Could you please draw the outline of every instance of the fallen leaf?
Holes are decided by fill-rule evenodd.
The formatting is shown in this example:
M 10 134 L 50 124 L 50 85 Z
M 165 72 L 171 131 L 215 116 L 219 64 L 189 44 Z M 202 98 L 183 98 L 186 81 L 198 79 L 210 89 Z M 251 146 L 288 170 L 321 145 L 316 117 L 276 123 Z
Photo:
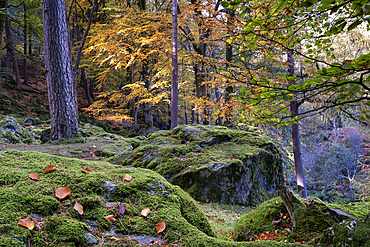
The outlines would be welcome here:
M 74 208 L 81 216 L 83 213 L 83 206 L 79 203 L 76 201 L 74 207 Z
M 109 215 L 104 217 L 108 222 L 112 222 L 116 221 L 116 217 L 115 219 L 114 215 Z
M 37 180 L 38 182 L 39 178 L 39 174 L 36 174 L 30 173 L 29 172 L 28 177 L 33 180 Z
M 296 243 L 305 243 L 300 239 L 296 239 L 295 242 Z
M 52 165 L 49 165 L 44 168 L 43 169 L 44 172 L 46 173 L 52 171 L 56 169 L 56 166 Z
M 125 174 L 123 179 L 126 181 L 128 181 L 132 180 L 132 176 L 128 175 L 130 174 Z
M 81 169 L 81 172 L 83 172 L 87 174 L 92 171 L 88 168 L 84 168 L 86 169 Z
M 278 201 L 275 202 L 278 206 L 279 202 Z
M 123 204 L 119 204 L 118 206 L 118 210 L 121 215 L 123 215 L 125 212 L 125 205 Z
M 18 220 L 18 225 L 23 226 L 30 230 L 32 230 L 34 228 L 35 224 L 35 222 L 26 218 L 22 218 Z
M 165 230 L 166 226 L 165 222 L 161 222 L 157 223 L 156 227 L 157 233 L 163 232 Z
M 70 188 L 68 187 L 70 186 L 65 186 L 67 187 L 61 187 L 56 190 L 56 194 L 55 192 L 57 198 L 62 199 L 68 196 L 71 192 Z
M 108 237 L 109 239 L 117 241 L 121 239 L 116 236 L 111 236 L 113 237 Z
M 150 214 L 150 209 L 148 208 L 144 208 L 141 212 L 141 216 L 146 217 Z

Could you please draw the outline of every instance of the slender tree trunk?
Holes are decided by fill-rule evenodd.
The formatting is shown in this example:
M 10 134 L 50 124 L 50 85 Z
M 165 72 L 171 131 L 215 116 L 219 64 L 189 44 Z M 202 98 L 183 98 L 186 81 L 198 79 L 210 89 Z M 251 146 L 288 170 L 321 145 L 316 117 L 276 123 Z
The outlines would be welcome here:
M 171 102 L 171 129 L 173 129 L 178 126 L 178 55 L 177 53 L 178 49 L 177 44 L 178 46 L 178 38 L 177 36 L 178 32 L 177 27 L 178 29 L 177 18 L 177 0 L 172 0 L 172 16 L 173 14 L 172 21 L 172 81 Z
M 90 96 L 89 89 L 89 84 L 87 76 L 85 69 L 82 68 L 81 71 L 81 79 L 83 83 L 84 87 L 85 95 L 88 102 L 88 104 L 89 106 L 93 104 L 92 100 Z
M 44 41 L 45 59 L 46 77 L 48 89 L 48 94 L 50 110 L 51 124 L 51 131 L 50 136 L 51 140 L 55 140 L 63 138 L 70 138 L 78 135 L 77 108 L 78 110 L 77 102 L 76 87 L 73 75 L 71 53 L 69 39 L 69 28 L 66 19 L 66 8 L 64 0 L 43 0 L 43 29 Z
M 8 15 L 6 17 L 6 33 L 7 39 L 9 42 L 9 47 L 10 49 L 13 62 L 13 69 L 16 79 L 16 86 L 18 90 L 21 84 L 20 81 L 20 78 L 18 64 L 14 47 L 12 35 L 10 23 Z
M 292 134 L 293 150 L 295 166 L 296 175 L 297 179 L 298 191 L 301 197 L 306 198 L 307 196 L 307 190 L 306 186 L 304 170 L 301 157 L 300 143 L 299 132 L 299 127 L 298 122 L 293 124 L 292 125 Z M 297 116 L 298 116 L 299 110 L 299 105 L 296 98 L 295 98 L 289 103 L 291 103 L 290 110 L 291 110 L 291 114 L 293 119 Z M 288 52 L 289 72 L 289 76 L 294 76 L 294 65 L 293 50 L 289 50 Z
M 227 9 L 227 32 L 229 35 L 233 35 L 233 23 L 235 16 L 235 10 L 233 10 Z M 226 55 L 226 70 L 229 78 L 229 72 L 230 64 L 232 60 L 232 44 L 231 44 L 227 42 L 224 44 L 226 45 L 225 49 Z M 232 86 L 228 85 L 231 81 L 227 78 L 226 81 L 227 86 L 225 90 L 225 102 L 226 106 L 231 105 L 229 104 L 232 99 L 231 95 L 234 91 Z M 229 117 L 225 117 L 225 123 L 223 124 L 227 125 L 231 124 L 231 116 Z
M 148 102 L 147 102 L 143 104 L 144 122 L 146 126 L 151 127 L 153 126 L 153 117 L 151 104 Z M 149 58 L 148 56 L 144 63 L 143 73 L 143 77 L 145 84 L 146 90 L 147 88 L 148 93 L 150 93 L 150 77 L 149 79 L 150 71 L 149 62 Z
M 1 51 L 3 36 L 3 31 L 7 14 L 8 13 L 5 13 L 1 12 L 0 17 L 0 88 L 1 90 L 2 78 L 2 68 L 1 64 L 2 58 L 2 51 Z M 0 0 L 0 9 L 5 9 L 3 10 L 7 11 L 8 1 L 9 0 Z
M 25 2 L 24 7 L 24 55 L 25 57 L 23 61 L 23 76 L 24 80 L 23 84 L 27 85 L 28 84 L 28 80 L 27 63 L 27 48 L 28 50 L 27 40 L 28 36 L 27 38 L 27 5 Z

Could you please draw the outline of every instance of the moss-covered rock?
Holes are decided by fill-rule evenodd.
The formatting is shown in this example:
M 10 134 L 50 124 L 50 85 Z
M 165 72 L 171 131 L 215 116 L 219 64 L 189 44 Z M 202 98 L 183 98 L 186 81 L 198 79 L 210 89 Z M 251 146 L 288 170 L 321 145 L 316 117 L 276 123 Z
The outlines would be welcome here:
M 22 127 L 14 117 L 8 116 L 10 117 L 6 117 L 0 121 L 0 139 L 9 143 L 32 143 L 33 136 L 31 134 L 27 129 Z
M 188 126 L 182 125 L 177 127 L 172 131 L 159 131 L 148 135 L 137 148 L 127 154 L 122 154 L 109 160 L 114 163 L 126 166 L 142 167 L 154 170 L 162 175 L 169 181 L 185 190 L 196 200 L 226 203 L 236 203 L 244 205 L 256 205 L 277 195 L 277 187 L 283 181 L 281 156 L 271 139 L 257 132 L 231 129 L 219 126 Z
M 370 214 L 365 217 L 361 219 L 357 220 L 347 220 L 342 222 L 338 224 L 335 224 L 324 231 L 322 235 L 313 241 L 315 246 L 321 246 L 334 247 L 338 246 L 359 247 L 357 246 L 370 247 Z
M 209 223 L 197 204 L 190 196 L 179 188 L 170 184 L 160 175 L 150 170 L 138 168 L 126 168 L 103 162 L 96 162 L 65 158 L 36 152 L 0 151 L 0 167 L 1 171 L 0 182 L 0 246 L 25 246 L 27 242 L 35 246 L 82 246 L 88 242 L 96 246 L 104 239 L 104 246 L 134 246 L 134 240 L 130 240 L 128 236 L 155 237 L 169 243 L 175 243 L 186 246 L 283 246 L 287 244 L 275 242 L 259 242 L 239 243 L 217 239 Z M 65 199 L 56 199 L 55 194 L 56 188 L 69 186 L 71 193 Z M 36 223 L 35 229 L 30 230 L 17 224 L 19 218 L 28 218 Z M 163 233 L 157 234 L 156 229 L 156 224 L 162 221 L 166 223 L 166 228 Z M 47 173 L 43 173 L 43 168 L 51 164 L 57 166 L 55 170 Z M 41 176 L 38 182 L 28 178 L 28 173 L 37 173 Z M 83 215 L 79 214 L 74 208 L 76 201 L 83 206 Z M 140 211 L 148 207 L 151 211 L 147 217 L 140 216 Z M 107 221 L 104 217 L 113 214 L 117 221 L 111 222 Z M 118 211 L 119 204 L 123 204 L 126 210 L 123 215 Z M 133 179 L 128 182 L 123 180 L 124 174 L 130 174 Z M 89 167 L 93 171 L 87 174 L 80 170 Z M 116 237 L 110 239 L 111 234 Z
M 346 205 L 346 213 L 338 211 L 341 214 L 337 214 L 335 208 L 340 208 L 340 205 L 326 204 L 317 198 L 311 198 L 304 200 L 299 200 L 300 204 L 295 204 L 294 213 L 295 227 L 292 233 L 293 226 L 284 203 L 279 196 L 263 203 L 253 211 L 241 217 L 238 222 L 234 225 L 234 239 L 237 241 L 253 240 L 262 233 L 278 231 L 281 235 L 280 240 L 285 240 L 293 242 L 297 239 L 302 239 L 310 243 L 317 242 L 325 242 L 324 246 L 331 241 L 327 240 L 317 240 L 313 241 L 314 238 L 326 232 L 334 226 L 341 225 L 342 220 L 353 216 L 358 210 L 356 206 Z M 361 210 L 364 213 L 370 213 L 370 208 Z M 343 246 L 341 245 L 330 245 L 333 246 Z

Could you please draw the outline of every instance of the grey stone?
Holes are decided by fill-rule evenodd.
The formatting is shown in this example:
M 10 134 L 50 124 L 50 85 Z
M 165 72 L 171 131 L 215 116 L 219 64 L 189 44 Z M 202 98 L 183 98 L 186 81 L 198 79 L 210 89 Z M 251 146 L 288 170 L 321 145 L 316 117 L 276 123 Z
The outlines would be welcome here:
M 144 244 L 152 243 L 158 241 L 159 241 L 160 238 L 158 237 L 152 237 L 145 235 L 127 235 L 128 238 L 132 239 L 136 239 L 139 243 Z
M 193 148 L 194 152 L 199 152 L 203 149 L 198 145 L 195 145 Z
M 114 194 L 115 193 L 117 189 L 117 185 L 112 183 L 108 181 L 104 181 L 102 184 L 102 186 L 107 188 L 107 193 L 108 197 L 112 194 Z
M 83 236 L 85 236 L 89 239 L 86 241 L 86 244 L 98 244 L 98 240 L 94 237 L 94 235 L 88 232 L 89 233 L 84 233 Z

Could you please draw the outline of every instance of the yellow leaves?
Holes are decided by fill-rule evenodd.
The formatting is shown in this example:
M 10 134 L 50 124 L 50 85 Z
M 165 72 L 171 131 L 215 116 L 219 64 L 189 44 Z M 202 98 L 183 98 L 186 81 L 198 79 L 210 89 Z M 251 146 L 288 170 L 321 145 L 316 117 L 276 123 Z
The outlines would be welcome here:
M 18 225 L 25 227 L 29 230 L 32 230 L 34 228 L 35 224 L 35 222 L 26 218 L 22 218 L 18 220 Z

